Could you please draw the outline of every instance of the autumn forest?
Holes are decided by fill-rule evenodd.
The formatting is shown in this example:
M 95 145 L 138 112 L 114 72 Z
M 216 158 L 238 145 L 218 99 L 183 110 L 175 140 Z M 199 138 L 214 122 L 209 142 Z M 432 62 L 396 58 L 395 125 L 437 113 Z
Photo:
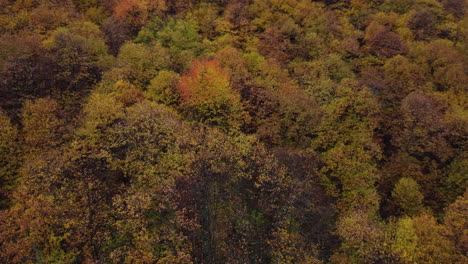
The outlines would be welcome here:
M 0 263 L 111 264 L 417 264 L 468 264 L 468 0 L 47 0 L 0 0 Z

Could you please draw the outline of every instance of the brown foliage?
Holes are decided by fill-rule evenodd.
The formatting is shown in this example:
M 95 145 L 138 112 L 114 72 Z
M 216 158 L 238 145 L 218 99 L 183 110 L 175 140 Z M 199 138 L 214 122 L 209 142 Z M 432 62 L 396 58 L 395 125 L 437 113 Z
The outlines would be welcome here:
M 383 30 L 375 35 L 370 41 L 369 46 L 370 44 L 370 52 L 373 54 L 386 57 L 392 57 L 399 54 L 403 54 L 407 53 L 408 49 L 407 47 L 397 34 L 388 30 Z
M 260 37 L 260 41 L 258 45 L 259 51 L 263 56 L 273 58 L 283 65 L 287 64 L 290 57 L 288 53 L 288 50 L 290 43 L 289 39 L 286 38 L 279 29 L 275 28 L 268 28 Z
M 466 2 L 465 0 L 437 0 L 442 3 L 445 9 L 446 9 L 457 17 L 460 18 L 465 14 Z
M 109 53 L 115 56 L 118 55 L 119 50 L 123 43 L 131 38 L 131 32 L 128 25 L 124 21 L 113 18 L 109 18 L 111 19 L 106 20 L 102 26 L 102 30 L 105 36 L 106 43 L 109 48 Z
M 408 27 L 414 32 L 416 41 L 417 40 L 430 39 L 435 33 L 436 19 L 435 15 L 428 9 L 417 9 L 412 15 L 408 23 Z

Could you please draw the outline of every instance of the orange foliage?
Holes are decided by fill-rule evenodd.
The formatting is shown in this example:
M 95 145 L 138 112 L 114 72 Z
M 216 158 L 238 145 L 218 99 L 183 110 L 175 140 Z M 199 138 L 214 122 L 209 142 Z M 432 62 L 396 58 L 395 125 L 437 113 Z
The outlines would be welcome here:
M 240 95 L 231 88 L 229 74 L 226 70 L 222 68 L 216 60 L 198 60 L 193 62 L 192 67 L 190 72 L 182 77 L 179 82 L 177 88 L 182 100 L 181 106 L 185 109 L 186 113 L 194 119 L 206 123 L 213 125 L 228 126 L 226 127 L 239 125 L 238 121 L 241 119 L 242 108 L 240 100 Z
M 146 1 L 138 0 L 119 0 L 114 9 L 114 14 L 115 16 L 120 18 L 124 17 L 133 9 L 142 9 L 145 7 Z
M 182 77 L 177 87 L 182 99 L 185 103 L 194 104 L 200 103 L 204 101 L 217 98 L 224 95 L 227 89 L 229 89 L 229 75 L 227 71 L 222 68 L 216 60 L 197 60 L 192 63 L 192 67 L 190 72 Z

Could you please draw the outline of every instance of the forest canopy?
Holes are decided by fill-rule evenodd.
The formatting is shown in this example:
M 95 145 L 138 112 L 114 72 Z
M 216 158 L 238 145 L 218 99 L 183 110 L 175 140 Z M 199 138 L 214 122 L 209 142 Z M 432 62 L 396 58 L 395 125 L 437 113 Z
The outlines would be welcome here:
M 0 263 L 47 263 L 94 264 L 115 263 L 168 264 L 266 263 L 279 264 L 468 263 L 468 0 L 115 0 L 0 0 Z

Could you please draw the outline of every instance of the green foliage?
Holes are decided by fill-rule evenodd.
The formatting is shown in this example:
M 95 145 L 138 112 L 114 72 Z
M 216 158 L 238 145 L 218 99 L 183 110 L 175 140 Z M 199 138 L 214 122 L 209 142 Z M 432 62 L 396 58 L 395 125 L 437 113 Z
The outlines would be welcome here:
M 371 214 L 375 214 L 378 203 L 378 197 L 372 189 L 374 183 L 378 178 L 378 172 L 374 162 L 380 159 L 381 150 L 379 146 L 374 140 L 373 132 L 377 124 L 376 119 L 378 112 L 378 107 L 375 100 L 367 87 L 361 87 L 351 80 L 346 79 L 333 91 L 333 96 L 323 107 L 325 117 L 317 130 L 317 137 L 312 144 L 318 151 L 323 152 L 323 159 L 326 165 L 322 169 L 322 174 L 331 192 L 337 195 L 343 195 L 343 207 L 347 210 L 357 207 Z M 335 188 L 340 185 L 340 189 Z
M 420 189 L 419 185 L 413 179 L 409 178 L 401 178 L 395 186 L 392 193 L 392 197 L 394 201 L 401 209 L 405 215 L 412 216 L 418 215 L 422 209 L 422 203 L 424 198 L 419 189 Z
M 185 71 L 189 69 L 191 63 L 197 56 L 201 54 L 203 48 L 200 42 L 201 38 L 198 32 L 196 25 L 188 21 L 170 19 L 161 30 L 157 32 L 157 40 L 162 46 L 168 48 L 170 51 L 174 71 Z
M 158 32 L 162 29 L 163 25 L 163 21 L 158 17 L 154 18 L 145 25 L 138 33 L 137 37 L 135 38 L 135 42 L 138 43 L 145 43 L 149 44 L 153 41 L 157 40 L 158 35 L 157 37 Z
M 53 78 L 62 82 L 65 87 L 61 87 L 61 89 L 75 90 L 80 89 L 84 89 L 95 83 L 97 78 L 102 71 L 108 67 L 110 58 L 107 54 L 107 47 L 105 43 L 101 32 L 98 26 L 90 22 L 78 22 L 66 28 L 59 28 L 52 33 L 50 37 L 42 42 L 45 48 L 56 55 L 57 62 L 59 70 Z
M 162 47 L 167 48 L 170 55 L 172 70 L 179 72 L 188 70 L 193 60 L 202 53 L 203 47 L 201 43 L 201 37 L 198 32 L 198 27 L 192 21 L 177 19 L 170 19 L 164 22 L 157 18 L 155 18 L 139 32 L 135 41 L 139 43 L 149 43 L 154 42 L 159 43 Z
M 148 88 L 148 93 L 154 101 L 167 105 L 175 105 L 179 100 L 179 96 L 176 88 L 180 77 L 177 73 L 170 71 L 160 71 L 156 77 L 152 79 L 150 84 Z
M 205 3 L 201 3 L 200 6 L 189 14 L 187 16 L 190 20 L 194 21 L 198 27 L 199 31 L 203 33 L 203 35 L 211 38 L 218 34 L 217 29 L 218 24 L 223 23 L 218 19 L 220 11 L 219 7 L 214 4 Z
M 429 263 L 452 262 L 452 251 L 453 243 L 444 236 L 445 232 L 444 227 L 440 225 L 436 222 L 435 218 L 426 214 L 413 218 L 401 218 L 399 221 L 395 239 L 394 250 L 401 255 L 403 263 L 424 262 Z
M 117 101 L 115 97 L 112 97 L 105 94 L 100 94 L 96 93 L 91 95 L 88 102 L 84 107 L 84 113 L 86 114 L 86 118 L 83 127 L 77 132 L 80 134 L 86 135 L 91 137 L 95 137 L 96 143 L 98 143 L 99 137 L 105 137 L 105 129 L 111 125 L 114 122 L 121 118 L 123 114 L 123 104 Z M 104 129 L 104 133 L 100 132 Z
M 193 52 L 196 54 L 200 52 L 200 46 L 199 42 L 200 38 L 195 25 L 189 22 L 181 20 L 169 20 L 165 26 L 157 34 L 158 39 L 163 46 L 169 48 L 179 50 L 188 50 Z
M 270 0 L 189 0 L 185 1 L 163 0 L 0 0 L 0 263 L 317 263 L 363 264 L 370 263 L 467 263 L 467 110 L 467 6 L 465 0 L 354 0 L 350 1 Z
M 170 56 L 167 50 L 159 45 L 154 45 L 148 46 L 144 44 L 126 43 L 121 49 L 117 59 L 118 67 L 117 73 L 127 80 L 139 87 L 146 87 L 155 76 L 157 75 L 158 71 L 169 68 L 170 62 Z
M 412 6 L 413 2 L 412 0 L 385 0 L 385 1 L 382 5 L 382 9 L 386 11 L 392 11 L 398 13 L 404 13 L 408 11 L 409 11 Z
M 464 193 L 468 186 L 468 159 L 463 156 L 463 153 L 460 158 L 452 161 L 449 167 L 449 174 L 447 178 L 448 187 L 452 192 L 455 196 L 462 195 L 460 194 Z

